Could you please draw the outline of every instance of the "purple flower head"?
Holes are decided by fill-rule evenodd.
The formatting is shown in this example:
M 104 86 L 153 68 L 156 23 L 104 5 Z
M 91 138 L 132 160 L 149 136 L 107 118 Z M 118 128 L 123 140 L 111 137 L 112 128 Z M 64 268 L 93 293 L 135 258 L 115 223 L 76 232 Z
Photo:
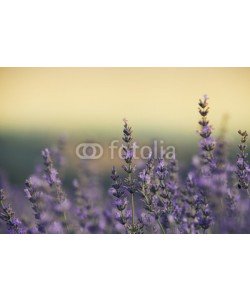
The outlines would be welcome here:
M 61 183 L 61 182 L 58 177 L 58 173 L 56 169 L 55 168 L 51 168 L 50 173 L 48 177 L 49 184 L 52 185 L 55 183 Z
M 209 138 L 212 133 L 212 126 L 210 125 L 207 125 L 203 126 L 199 132 L 200 136 L 206 139 L 207 138 Z
M 47 148 L 45 148 L 41 153 L 43 158 L 45 167 L 49 169 L 52 168 L 53 165 L 49 149 Z
M 245 162 L 243 158 L 242 157 L 238 157 L 237 162 L 237 166 L 241 171 L 245 170 Z
M 200 209 L 197 214 L 197 218 L 198 224 L 196 224 L 204 230 L 204 231 L 208 229 L 212 223 L 212 220 L 211 213 L 208 207 L 206 205 L 203 210 L 201 209 Z
M 134 153 L 133 149 L 129 149 L 123 148 L 125 153 L 124 156 L 124 158 L 125 162 L 129 164 L 130 162 L 131 164 L 134 154 Z
M 208 152 L 210 152 L 214 150 L 215 148 L 215 144 L 216 146 L 215 140 L 212 138 L 211 137 L 201 140 L 200 145 L 202 150 Z
M 159 179 L 160 180 L 164 180 L 166 178 L 167 174 L 167 169 L 165 163 L 163 159 L 159 159 L 158 164 L 156 168 L 156 173 Z
M 151 180 L 151 178 L 149 174 L 147 174 L 147 170 L 144 169 L 143 171 L 139 173 L 139 177 L 143 183 L 147 185 L 150 184 Z
M 32 197 L 30 192 L 29 189 L 25 188 L 27 189 L 24 189 L 25 194 L 28 199 L 31 199 Z
M 118 212 L 115 212 L 115 220 L 119 222 L 120 224 L 125 225 L 128 223 L 131 218 L 132 215 L 131 210 L 125 210 L 122 214 Z
M 123 198 L 116 198 L 114 201 L 114 203 L 118 210 L 121 211 L 125 210 L 126 207 L 128 203 L 127 199 L 125 198 L 121 199 Z

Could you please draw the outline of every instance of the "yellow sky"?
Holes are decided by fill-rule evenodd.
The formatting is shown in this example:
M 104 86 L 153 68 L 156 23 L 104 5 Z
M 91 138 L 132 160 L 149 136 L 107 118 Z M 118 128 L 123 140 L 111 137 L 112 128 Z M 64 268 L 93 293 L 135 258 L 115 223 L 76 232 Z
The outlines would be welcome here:
M 210 118 L 214 126 L 218 128 L 222 115 L 226 113 L 230 115 L 229 129 L 234 131 L 240 128 L 250 129 L 249 122 L 250 100 L 250 68 L 0 68 L 0 93 L 1 115 L 0 125 L 2 129 L 27 130 L 45 129 L 66 131 L 84 128 L 120 128 L 122 118 L 126 117 L 134 126 L 146 129 L 150 127 L 157 130 L 168 129 L 175 130 L 179 129 L 187 133 L 194 132 L 198 116 L 197 111 L 197 99 L 206 92 L 209 96 L 211 109 Z

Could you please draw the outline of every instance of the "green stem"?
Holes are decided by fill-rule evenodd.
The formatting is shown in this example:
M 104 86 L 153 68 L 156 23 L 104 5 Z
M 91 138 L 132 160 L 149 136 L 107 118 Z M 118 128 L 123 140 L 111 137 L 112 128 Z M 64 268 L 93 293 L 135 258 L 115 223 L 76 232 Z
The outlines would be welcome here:
M 158 224 L 163 234 L 166 234 L 166 232 L 161 223 L 157 218 L 157 220 Z
M 69 227 L 68 226 L 66 213 L 64 211 L 63 216 L 66 228 L 67 233 L 69 233 Z
M 131 197 L 131 201 L 132 217 L 132 226 L 134 229 L 135 225 L 135 209 L 134 196 L 132 192 Z M 129 177 L 129 181 L 132 186 L 132 175 L 130 172 Z M 130 165 L 129 168 L 131 165 L 130 163 Z
M 134 228 L 135 222 L 135 207 L 134 200 L 134 196 L 132 193 L 131 198 L 132 212 L 132 225 Z

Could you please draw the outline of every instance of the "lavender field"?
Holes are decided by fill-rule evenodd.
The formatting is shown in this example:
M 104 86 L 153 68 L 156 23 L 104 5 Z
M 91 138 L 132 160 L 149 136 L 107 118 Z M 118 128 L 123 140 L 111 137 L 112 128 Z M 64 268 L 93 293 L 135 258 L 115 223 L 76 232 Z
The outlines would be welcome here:
M 215 137 L 212 126 L 209 121 L 209 97 L 205 95 L 197 102 L 199 111 L 197 115 L 199 143 L 187 170 L 182 170 L 180 162 L 175 154 L 170 157 L 165 153 L 158 154 L 148 153 L 147 160 L 135 157 L 136 140 L 128 121 L 124 118 L 122 133 L 122 152 L 121 161 L 114 160 L 116 166 L 109 165 L 110 173 L 104 175 L 91 169 L 92 160 L 71 168 L 72 174 L 69 182 L 64 183 L 67 176 L 64 168 L 67 163 L 68 158 L 64 151 L 67 141 L 61 138 L 55 147 L 41 149 L 41 163 L 34 166 L 34 171 L 23 183 L 23 189 L 11 184 L 5 176 L 1 176 L 0 209 L 0 227 L 1 233 L 42 233 L 88 233 L 177 234 L 234 233 L 250 233 L 250 207 L 249 184 L 250 170 L 247 158 L 248 133 L 243 129 L 238 130 L 238 148 L 233 149 L 233 159 L 229 160 L 228 154 L 229 150 L 225 135 L 225 128 Z M 98 159 L 94 162 L 98 165 Z

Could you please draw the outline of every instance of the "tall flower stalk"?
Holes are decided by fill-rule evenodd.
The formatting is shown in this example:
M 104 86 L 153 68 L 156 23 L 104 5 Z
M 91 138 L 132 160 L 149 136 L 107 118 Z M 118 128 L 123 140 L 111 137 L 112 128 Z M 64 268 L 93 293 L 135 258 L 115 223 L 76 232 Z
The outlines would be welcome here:
M 25 181 L 25 187 L 24 191 L 26 195 L 32 206 L 32 207 L 37 224 L 37 228 L 40 233 L 46 233 L 46 226 L 48 225 L 43 216 L 45 203 L 43 197 L 42 192 L 37 191 L 35 186 L 33 182 L 32 183 L 32 178 L 31 178 Z
M 15 217 L 15 214 L 13 210 L 10 205 L 6 206 L 5 204 L 6 200 L 6 196 L 4 190 L 2 189 L 0 189 L 0 219 L 4 221 L 6 223 L 9 233 L 17 234 L 24 233 L 25 233 L 21 223 L 19 219 Z
M 65 192 L 64 192 L 62 187 L 62 183 L 59 177 L 59 175 L 53 164 L 53 163 L 49 149 L 45 148 L 42 152 L 42 156 L 44 160 L 45 172 L 46 179 L 50 187 L 54 187 L 56 191 L 56 199 L 59 206 L 57 210 L 57 212 L 61 218 L 61 220 L 63 227 L 65 227 L 67 232 L 69 232 L 68 222 L 67 218 L 66 213 L 64 210 L 64 205 L 66 201 L 67 201 Z
M 124 123 L 123 134 L 123 138 L 122 138 L 125 143 L 125 145 L 123 145 L 123 158 L 125 162 L 123 166 L 124 171 L 126 172 L 128 177 L 125 179 L 125 183 L 128 193 L 129 191 L 131 201 L 132 221 L 131 227 L 131 231 L 132 233 L 136 233 L 137 229 L 136 230 L 135 209 L 135 204 L 134 195 L 136 190 L 133 175 L 135 171 L 135 165 L 133 164 L 134 150 L 133 144 L 132 129 L 128 124 L 127 120 L 123 119 Z
M 211 169 L 215 167 L 213 152 L 215 148 L 215 140 L 211 137 L 212 131 L 212 127 L 209 123 L 209 121 L 207 117 L 209 112 L 208 99 L 209 99 L 207 95 L 204 95 L 202 99 L 199 99 L 199 113 L 201 117 L 200 122 L 199 120 L 200 129 L 199 134 L 201 138 L 200 144 L 201 152 L 201 158 L 204 166 L 208 166 L 207 167 L 204 171 L 206 173 L 211 171 Z
M 146 166 L 139 175 L 139 186 L 138 190 L 142 197 L 144 204 L 144 206 L 147 212 L 154 217 L 157 222 L 162 233 L 165 234 L 166 232 L 163 225 L 162 224 L 160 218 L 161 214 L 159 209 L 156 207 L 154 199 L 154 191 L 152 194 L 153 187 L 154 175 L 153 170 L 154 172 L 154 161 L 152 157 L 152 155 L 151 154 L 146 164 Z
M 242 131 L 240 129 L 238 132 L 241 137 L 241 142 L 238 147 L 239 147 L 239 153 L 237 156 L 237 169 L 236 173 L 238 177 L 238 187 L 239 189 L 243 189 L 247 191 L 249 196 L 249 189 L 248 191 L 249 185 L 249 167 L 247 159 L 248 155 L 247 150 L 247 142 L 248 134 L 246 131 Z
M 115 199 L 114 204 L 117 210 L 116 217 L 116 219 L 120 224 L 124 226 L 126 231 L 128 231 L 129 226 L 130 212 L 127 207 L 128 206 L 128 202 L 126 197 L 125 196 L 123 185 L 119 175 L 118 175 L 116 170 L 113 166 L 112 171 L 111 178 L 113 182 L 112 187 L 112 194 Z
M 209 108 L 208 103 L 209 98 L 205 94 L 199 101 L 199 113 L 201 117 L 199 121 L 200 129 L 198 132 L 201 138 L 199 145 L 200 145 L 200 157 L 201 161 L 200 168 L 200 174 L 195 174 L 197 175 L 196 184 L 197 186 L 195 199 L 196 215 L 196 227 L 204 230 L 204 234 L 208 230 L 212 222 L 212 213 L 210 207 L 212 203 L 208 203 L 208 197 L 212 188 L 212 178 L 214 170 L 216 170 L 216 162 L 213 154 L 216 144 L 214 138 L 212 138 L 212 127 L 208 119 Z

